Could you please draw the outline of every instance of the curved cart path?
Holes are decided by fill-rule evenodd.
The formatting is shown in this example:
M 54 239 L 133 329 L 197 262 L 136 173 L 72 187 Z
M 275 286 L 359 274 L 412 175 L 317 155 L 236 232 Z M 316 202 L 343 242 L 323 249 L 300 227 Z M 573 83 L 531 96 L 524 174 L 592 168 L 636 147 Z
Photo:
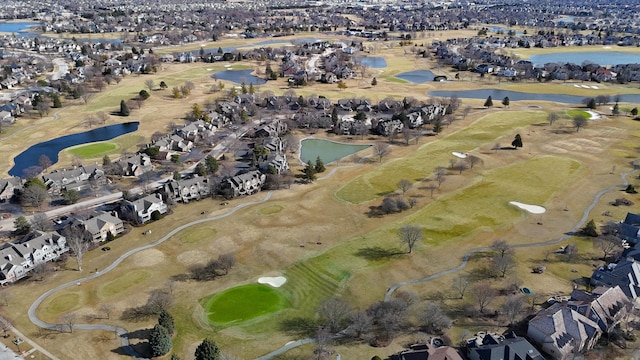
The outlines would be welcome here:
M 122 255 L 111 264 L 99 272 L 86 277 L 69 282 L 58 286 L 47 291 L 35 300 L 28 310 L 28 315 L 31 322 L 37 326 L 47 329 L 58 330 L 63 330 L 66 325 L 48 323 L 40 319 L 36 314 L 36 310 L 46 298 L 59 291 L 73 286 L 77 286 L 84 282 L 97 278 L 111 271 L 129 257 L 141 251 L 155 247 L 167 240 L 179 232 L 191 226 L 228 217 L 241 209 L 268 201 L 274 191 L 269 191 L 263 199 L 238 205 L 229 211 L 223 214 L 207 218 L 200 219 L 180 226 L 176 228 L 161 238 L 149 244 L 130 250 Z M 137 353 L 130 345 L 127 330 L 121 327 L 104 324 L 78 324 L 73 326 L 74 329 L 85 330 L 98 330 L 113 331 L 120 337 L 121 343 L 121 348 L 123 352 L 135 358 L 144 359 L 144 357 Z

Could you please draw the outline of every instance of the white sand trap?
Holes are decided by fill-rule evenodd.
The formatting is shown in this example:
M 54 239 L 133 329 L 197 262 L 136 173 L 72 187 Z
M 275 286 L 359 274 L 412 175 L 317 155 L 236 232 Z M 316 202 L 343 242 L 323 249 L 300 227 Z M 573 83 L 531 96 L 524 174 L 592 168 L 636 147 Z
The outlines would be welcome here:
M 590 89 L 590 86 L 588 85 L 581 85 L 582 88 Z
M 574 84 L 573 86 L 578 88 L 582 87 L 578 84 Z
M 590 118 L 588 119 L 592 120 L 599 119 L 601 118 L 601 114 L 597 112 L 588 110 L 590 111 L 586 111 L 588 114 L 589 112 Z
M 208 71 L 212 71 L 214 69 L 210 68 L 205 69 Z
M 535 205 L 526 204 L 515 201 L 510 201 L 509 204 L 513 205 L 521 209 L 533 214 L 542 214 L 546 212 L 546 210 L 544 207 Z
M 281 276 L 277 276 L 279 277 L 262 277 L 258 279 L 258 283 L 263 284 L 267 284 L 273 287 L 277 288 L 281 286 L 286 282 L 286 278 Z
M 455 152 L 452 152 L 452 156 L 453 155 L 459 158 L 467 158 L 468 155 L 464 153 L 457 152 L 453 151 Z
M 591 88 L 594 89 L 599 89 L 599 87 L 595 85 L 591 85 Z
M 230 64 L 226 64 L 223 66 L 227 68 L 231 66 Z

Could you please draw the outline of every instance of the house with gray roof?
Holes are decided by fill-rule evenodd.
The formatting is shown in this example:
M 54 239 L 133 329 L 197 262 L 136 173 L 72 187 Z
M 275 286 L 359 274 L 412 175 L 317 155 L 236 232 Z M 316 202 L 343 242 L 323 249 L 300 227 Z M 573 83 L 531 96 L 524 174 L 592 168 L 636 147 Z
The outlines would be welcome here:
M 205 177 L 195 177 L 188 179 L 174 180 L 172 179 L 166 182 L 163 187 L 164 192 L 167 196 L 180 202 L 187 203 L 192 200 L 199 200 L 209 196 L 211 192 L 211 188 L 207 178 Z
M 153 170 L 151 159 L 148 155 L 142 153 L 131 156 L 123 158 L 117 161 L 117 164 L 122 168 L 122 172 L 124 176 L 139 176 L 146 172 Z
M 70 169 L 56 170 L 48 174 L 43 175 L 43 181 L 47 187 L 48 191 L 54 194 L 58 194 L 65 190 L 74 190 L 79 191 L 90 187 L 92 182 L 101 183 L 105 182 L 104 172 L 96 165 L 83 165 Z
M 124 211 L 133 214 L 136 218 L 134 220 L 144 223 L 150 221 L 153 212 L 157 211 L 161 214 L 167 213 L 168 209 L 167 205 L 163 202 L 161 194 L 151 194 L 134 201 L 125 200 L 123 203 Z
M 122 220 L 113 213 L 99 212 L 87 220 L 80 221 L 86 231 L 90 234 L 94 242 L 101 242 L 107 240 L 109 232 L 114 236 L 124 232 L 124 225 Z
M 637 250 L 628 253 L 627 257 L 622 259 L 616 264 L 611 264 L 599 268 L 594 271 L 590 279 L 590 285 L 593 286 L 619 287 L 624 294 L 632 301 L 636 301 L 640 295 L 640 263 L 632 257 Z
M 474 338 L 467 340 L 467 357 L 471 360 L 543 360 L 545 359 L 536 348 L 528 342 L 525 338 L 516 336 L 513 332 L 504 336 L 496 334 L 486 333 L 478 333 Z
M 4 202 L 9 200 L 20 191 L 21 191 L 23 187 L 21 178 L 16 177 L 12 177 L 8 178 L 0 179 L 0 202 Z
M 29 272 L 33 270 L 36 265 L 58 259 L 61 255 L 69 250 L 66 243 L 66 238 L 60 234 L 38 231 L 34 231 L 11 243 L 4 244 L 0 249 L 0 284 L 5 284 L 17 281 L 27 276 Z
M 227 178 L 221 183 L 222 192 L 229 197 L 235 197 L 247 195 L 251 195 L 260 191 L 262 188 L 266 180 L 266 176 L 259 171 L 251 171 L 246 173 Z

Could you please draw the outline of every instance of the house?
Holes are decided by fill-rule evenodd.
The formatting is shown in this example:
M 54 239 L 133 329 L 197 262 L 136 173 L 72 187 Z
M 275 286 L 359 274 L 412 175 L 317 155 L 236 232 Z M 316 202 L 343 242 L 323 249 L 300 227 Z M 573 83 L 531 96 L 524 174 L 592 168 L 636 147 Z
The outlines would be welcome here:
M 632 250 L 627 256 L 616 264 L 610 264 L 606 267 L 602 267 L 594 271 L 590 279 L 590 285 L 593 286 L 619 287 L 624 294 L 633 302 L 640 296 L 640 263 L 631 256 L 637 252 Z
M 227 178 L 221 183 L 222 193 L 229 197 L 234 197 L 246 195 L 251 195 L 260 191 L 266 180 L 266 176 L 259 171 L 251 171 L 246 173 Z
M 633 245 L 637 244 L 640 239 L 640 215 L 632 213 L 627 213 L 624 221 L 618 225 L 617 229 L 616 236 L 624 240 Z
M 0 110 L 0 123 L 7 124 L 11 124 L 15 122 L 15 120 L 11 113 L 8 111 Z
M 208 137 L 215 134 L 217 127 L 211 123 L 201 120 L 197 120 L 186 125 L 176 130 L 175 133 L 182 138 L 190 141 L 195 142 L 199 139 Z
M 0 202 L 4 202 L 9 200 L 15 195 L 23 188 L 21 179 L 17 177 L 12 177 L 10 178 L 0 179 Z
M 95 165 L 90 165 L 86 166 L 82 165 L 69 170 L 56 170 L 48 174 L 43 175 L 43 180 L 49 192 L 54 194 L 58 194 L 63 191 L 74 190 L 79 191 L 89 187 L 92 182 L 98 183 L 102 183 L 105 181 L 104 172 Z
M 124 232 L 124 227 L 123 222 L 115 213 L 99 212 L 94 216 L 87 220 L 80 221 L 86 231 L 90 234 L 94 242 L 101 242 L 107 240 L 108 234 L 111 233 L 112 237 Z
M 608 333 L 628 315 L 632 307 L 632 303 L 619 286 L 611 287 L 605 287 L 601 286 L 596 288 L 590 293 L 580 290 L 575 290 L 571 293 L 571 297 L 567 305 L 570 308 L 596 322 L 604 334 Z
M 529 321 L 527 332 L 527 337 L 537 344 L 551 359 L 562 360 L 567 359 L 571 354 L 585 351 L 590 349 L 595 345 L 602 334 L 602 331 L 598 325 L 597 322 L 583 315 L 571 308 L 565 303 L 555 303 L 550 307 L 537 313 L 535 317 Z
M 525 338 L 516 336 L 513 332 L 505 336 L 483 332 L 477 334 L 474 338 L 467 340 L 468 359 L 473 360 L 492 360 L 496 359 L 509 360 L 545 360 L 538 350 L 529 343 Z
M 259 162 L 258 167 L 262 173 L 271 173 L 280 174 L 285 171 L 289 169 L 289 165 L 286 158 L 286 155 L 282 153 L 270 153 L 265 155 L 263 159 Z
M 118 160 L 117 163 L 122 169 L 122 174 L 125 176 L 139 176 L 146 172 L 151 171 L 153 168 L 150 157 L 146 154 L 138 154 Z
M 416 344 L 410 345 L 410 349 L 401 351 L 398 355 L 399 360 L 462 360 L 462 358 L 456 350 L 449 346 L 435 346 L 433 344 Z
M 286 123 L 280 121 L 280 120 L 276 120 L 261 126 L 255 130 L 255 137 L 277 137 L 283 134 L 287 131 L 287 127 Z
M 211 192 L 211 188 L 207 178 L 201 177 L 195 177 L 190 179 L 172 180 L 167 181 L 164 185 L 164 191 L 167 196 L 180 202 L 187 203 L 191 200 L 200 200 L 201 198 L 209 196 Z
M 392 134 L 397 134 L 402 132 L 404 125 L 401 120 L 397 119 L 387 119 L 379 121 L 375 129 L 376 133 L 382 136 L 388 136 Z
M 11 243 L 4 244 L 0 249 L 0 284 L 6 284 L 14 282 L 27 276 L 30 271 L 38 264 L 58 259 L 61 255 L 69 250 L 67 246 L 65 237 L 56 233 L 50 233 L 39 231 L 34 231 Z
M 168 209 L 167 205 L 164 203 L 160 194 L 151 194 L 134 201 L 125 200 L 123 204 L 123 211 L 131 220 L 143 223 L 148 222 L 151 218 L 153 213 L 157 211 L 158 213 L 163 214 L 167 213 Z

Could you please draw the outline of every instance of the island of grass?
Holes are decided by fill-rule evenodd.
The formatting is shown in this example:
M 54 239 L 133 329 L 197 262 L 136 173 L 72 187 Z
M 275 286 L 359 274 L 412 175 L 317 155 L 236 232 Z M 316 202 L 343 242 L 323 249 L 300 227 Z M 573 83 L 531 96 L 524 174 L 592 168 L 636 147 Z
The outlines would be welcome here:
M 68 150 L 72 154 L 84 158 L 93 158 L 105 155 L 117 149 L 118 146 L 114 143 L 108 142 L 99 142 L 90 144 L 78 146 Z
M 271 287 L 263 284 L 248 284 L 241 286 L 235 287 L 214 295 L 204 298 L 200 302 L 204 309 L 208 320 L 211 325 L 220 326 L 226 326 L 243 322 L 284 309 L 288 306 L 289 302 L 280 290 Z

